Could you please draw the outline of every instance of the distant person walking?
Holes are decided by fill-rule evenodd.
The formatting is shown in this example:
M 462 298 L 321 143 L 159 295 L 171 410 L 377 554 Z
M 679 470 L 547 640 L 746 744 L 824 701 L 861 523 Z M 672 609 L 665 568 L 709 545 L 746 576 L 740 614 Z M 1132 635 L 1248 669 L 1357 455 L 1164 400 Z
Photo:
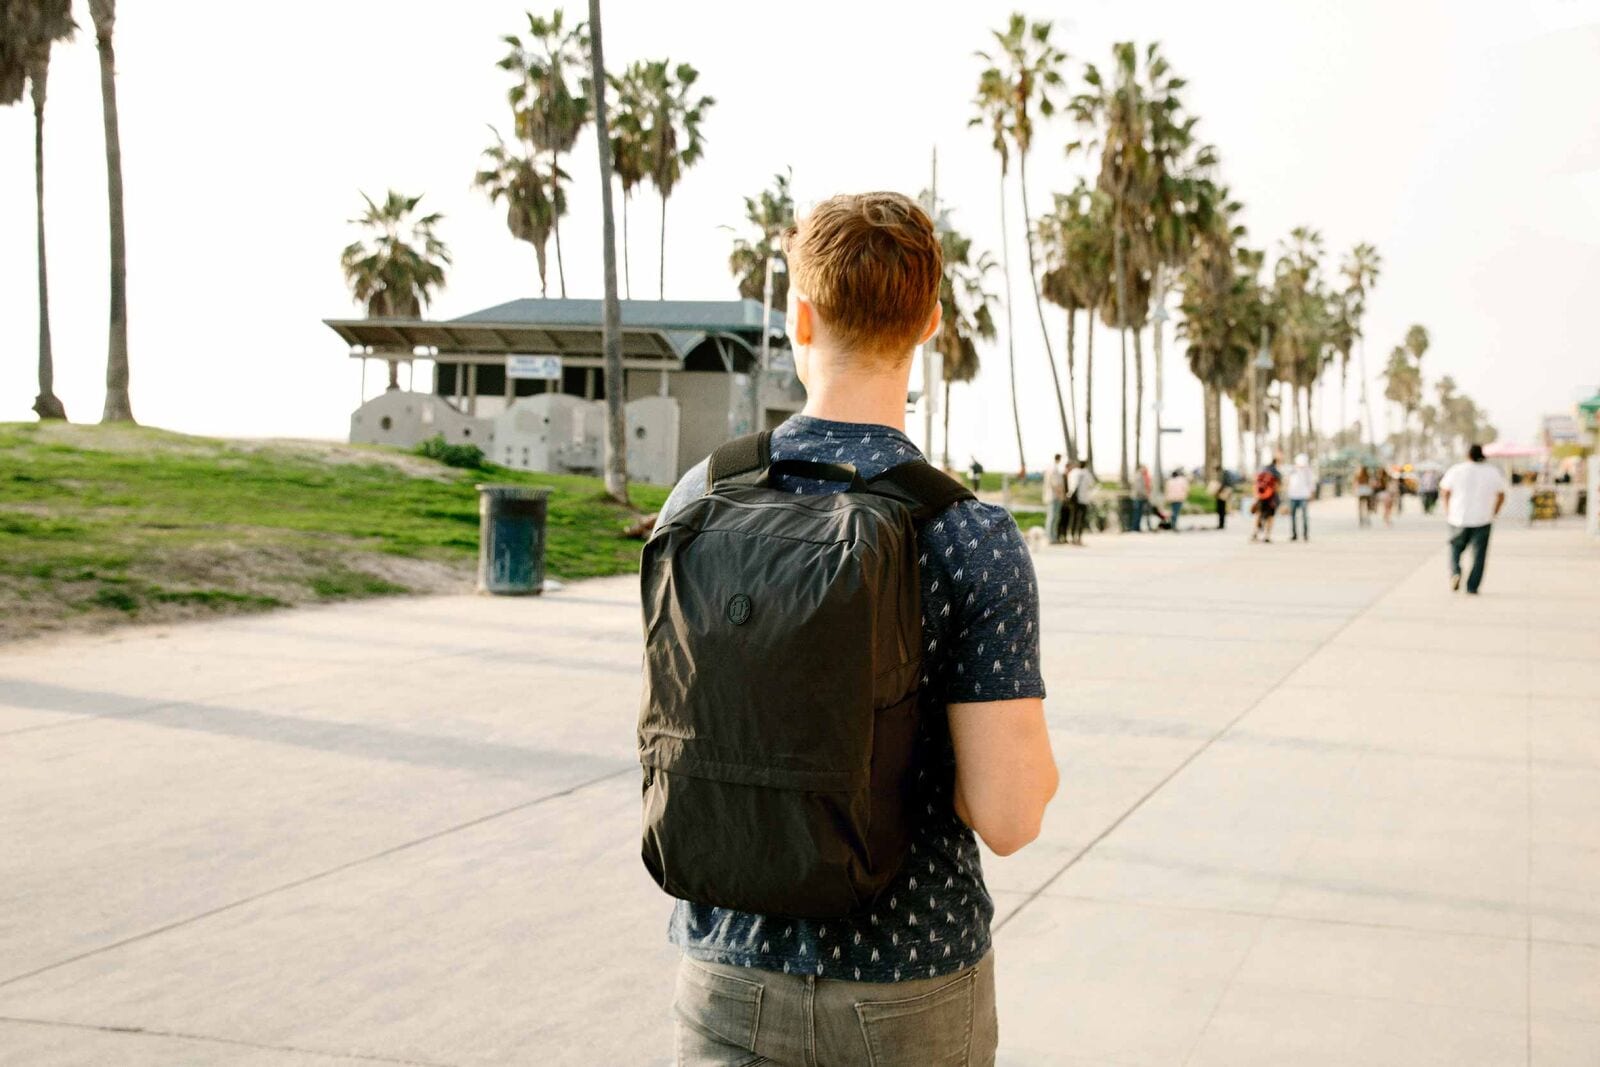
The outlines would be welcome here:
M 1309 540 L 1309 502 L 1316 489 L 1316 474 L 1304 452 L 1295 456 L 1294 464 L 1288 473 L 1287 488 L 1291 517 L 1291 540 Z
M 1084 463 L 1080 461 L 1071 465 L 1066 482 L 1066 500 L 1068 512 L 1068 539 L 1071 544 L 1082 546 L 1084 529 L 1086 525 L 1095 489 L 1095 481 Z
M 1232 482 L 1232 476 L 1228 471 L 1222 470 L 1218 479 L 1214 480 L 1208 484 L 1208 489 L 1214 499 L 1218 525 L 1217 530 L 1225 529 L 1227 512 L 1233 495 Z
M 1473 550 L 1473 563 L 1466 581 L 1467 593 L 1477 595 L 1483 577 L 1493 520 L 1506 502 L 1506 482 L 1498 468 L 1486 463 L 1481 445 L 1472 444 L 1468 460 L 1454 465 L 1442 477 L 1440 487 L 1447 521 L 1451 527 L 1450 548 L 1451 588 L 1458 591 L 1462 580 L 1461 557 L 1470 543 Z
M 1394 503 L 1394 480 L 1385 466 L 1381 464 L 1375 468 L 1373 487 L 1375 504 L 1381 509 L 1385 526 L 1392 526 Z
M 981 489 L 982 476 L 984 472 L 984 468 L 975 456 L 971 461 L 969 469 L 970 487 L 975 494 Z
M 1190 490 L 1190 480 L 1181 469 L 1174 470 L 1165 487 L 1165 496 L 1170 509 L 1170 526 L 1174 533 L 1179 532 L 1179 519 L 1183 505 L 1187 500 Z
M 1058 543 L 1062 538 L 1062 520 L 1064 488 L 1064 474 L 1061 467 L 1062 455 L 1056 454 L 1043 476 L 1043 501 L 1046 511 L 1046 537 L 1048 542 L 1052 544 Z
M 1425 514 L 1432 514 L 1438 500 L 1441 480 L 1441 474 L 1437 469 L 1429 468 L 1421 473 L 1419 480 L 1419 492 Z
M 1354 480 L 1358 511 L 1358 524 L 1362 527 L 1370 526 L 1371 517 L 1374 494 L 1373 477 L 1371 471 L 1363 464 L 1358 470 Z
M 1251 541 L 1261 540 L 1270 544 L 1273 524 L 1278 507 L 1283 480 L 1274 455 L 1256 476 L 1254 510 L 1256 518 Z
M 1151 479 L 1147 467 L 1140 463 L 1134 472 L 1132 489 L 1133 505 L 1133 532 L 1143 532 L 1145 528 L 1145 520 L 1150 508 Z

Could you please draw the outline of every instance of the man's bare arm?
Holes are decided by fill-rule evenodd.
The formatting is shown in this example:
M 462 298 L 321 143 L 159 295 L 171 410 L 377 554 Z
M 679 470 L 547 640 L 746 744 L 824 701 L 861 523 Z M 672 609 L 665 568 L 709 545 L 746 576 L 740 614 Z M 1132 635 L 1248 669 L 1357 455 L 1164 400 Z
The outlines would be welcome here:
M 998 855 L 1010 855 L 1037 838 L 1046 806 L 1057 791 L 1059 776 L 1051 748 L 1041 698 L 950 704 L 948 714 L 956 761 L 955 812 Z

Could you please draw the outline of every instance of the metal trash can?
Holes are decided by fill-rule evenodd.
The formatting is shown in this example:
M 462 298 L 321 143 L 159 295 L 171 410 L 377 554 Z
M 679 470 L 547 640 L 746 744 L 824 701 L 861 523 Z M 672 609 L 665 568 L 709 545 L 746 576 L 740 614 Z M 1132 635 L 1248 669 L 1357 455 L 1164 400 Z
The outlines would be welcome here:
M 479 484 L 480 526 L 480 548 L 477 581 L 477 591 L 498 595 L 537 595 L 543 591 L 548 488 L 521 486 Z
M 1131 494 L 1125 493 L 1119 493 L 1116 498 L 1116 506 L 1120 532 L 1135 532 L 1135 502 Z

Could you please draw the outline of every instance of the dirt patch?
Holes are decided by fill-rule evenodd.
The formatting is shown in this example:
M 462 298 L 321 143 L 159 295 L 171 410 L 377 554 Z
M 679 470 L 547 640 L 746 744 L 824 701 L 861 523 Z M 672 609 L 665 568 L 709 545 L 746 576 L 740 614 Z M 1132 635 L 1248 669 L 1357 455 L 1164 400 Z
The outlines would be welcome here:
M 379 466 L 391 468 L 412 477 L 444 482 L 455 480 L 455 472 L 434 460 L 396 449 L 377 446 L 367 446 L 302 439 L 260 439 L 228 442 L 231 449 L 247 452 L 271 451 L 281 454 L 336 465 Z
M 189 547 L 164 558 L 137 562 L 114 586 L 93 578 L 47 582 L 0 575 L 0 645 L 51 634 L 97 632 L 134 623 L 164 623 L 258 612 L 304 604 L 383 595 L 464 593 L 474 589 L 474 569 L 467 564 L 391 555 L 340 547 L 302 547 L 249 543 Z

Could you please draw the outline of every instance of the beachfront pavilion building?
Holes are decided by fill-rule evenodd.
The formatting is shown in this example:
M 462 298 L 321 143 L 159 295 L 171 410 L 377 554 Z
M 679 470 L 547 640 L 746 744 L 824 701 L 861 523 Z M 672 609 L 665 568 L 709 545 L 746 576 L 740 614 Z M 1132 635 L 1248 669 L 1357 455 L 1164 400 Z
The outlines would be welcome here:
M 450 320 L 379 318 L 324 320 L 363 364 L 361 403 L 351 417 L 350 441 L 409 448 L 440 434 L 450 443 L 477 444 L 493 462 L 536 470 L 597 474 L 604 464 L 606 382 L 602 344 L 602 301 L 571 299 L 519 299 Z M 804 390 L 795 377 L 780 310 L 767 318 L 768 362 L 760 369 L 763 305 L 754 301 L 632 301 L 620 302 L 630 478 L 669 484 L 722 441 L 756 427 L 771 429 L 804 405 Z M 371 399 L 367 394 L 367 364 L 376 359 L 392 385 Z M 431 386 L 415 388 L 417 362 L 431 369 Z M 398 387 L 400 369 L 405 369 L 406 387 Z M 752 389 L 759 391 L 759 406 L 752 404 Z

